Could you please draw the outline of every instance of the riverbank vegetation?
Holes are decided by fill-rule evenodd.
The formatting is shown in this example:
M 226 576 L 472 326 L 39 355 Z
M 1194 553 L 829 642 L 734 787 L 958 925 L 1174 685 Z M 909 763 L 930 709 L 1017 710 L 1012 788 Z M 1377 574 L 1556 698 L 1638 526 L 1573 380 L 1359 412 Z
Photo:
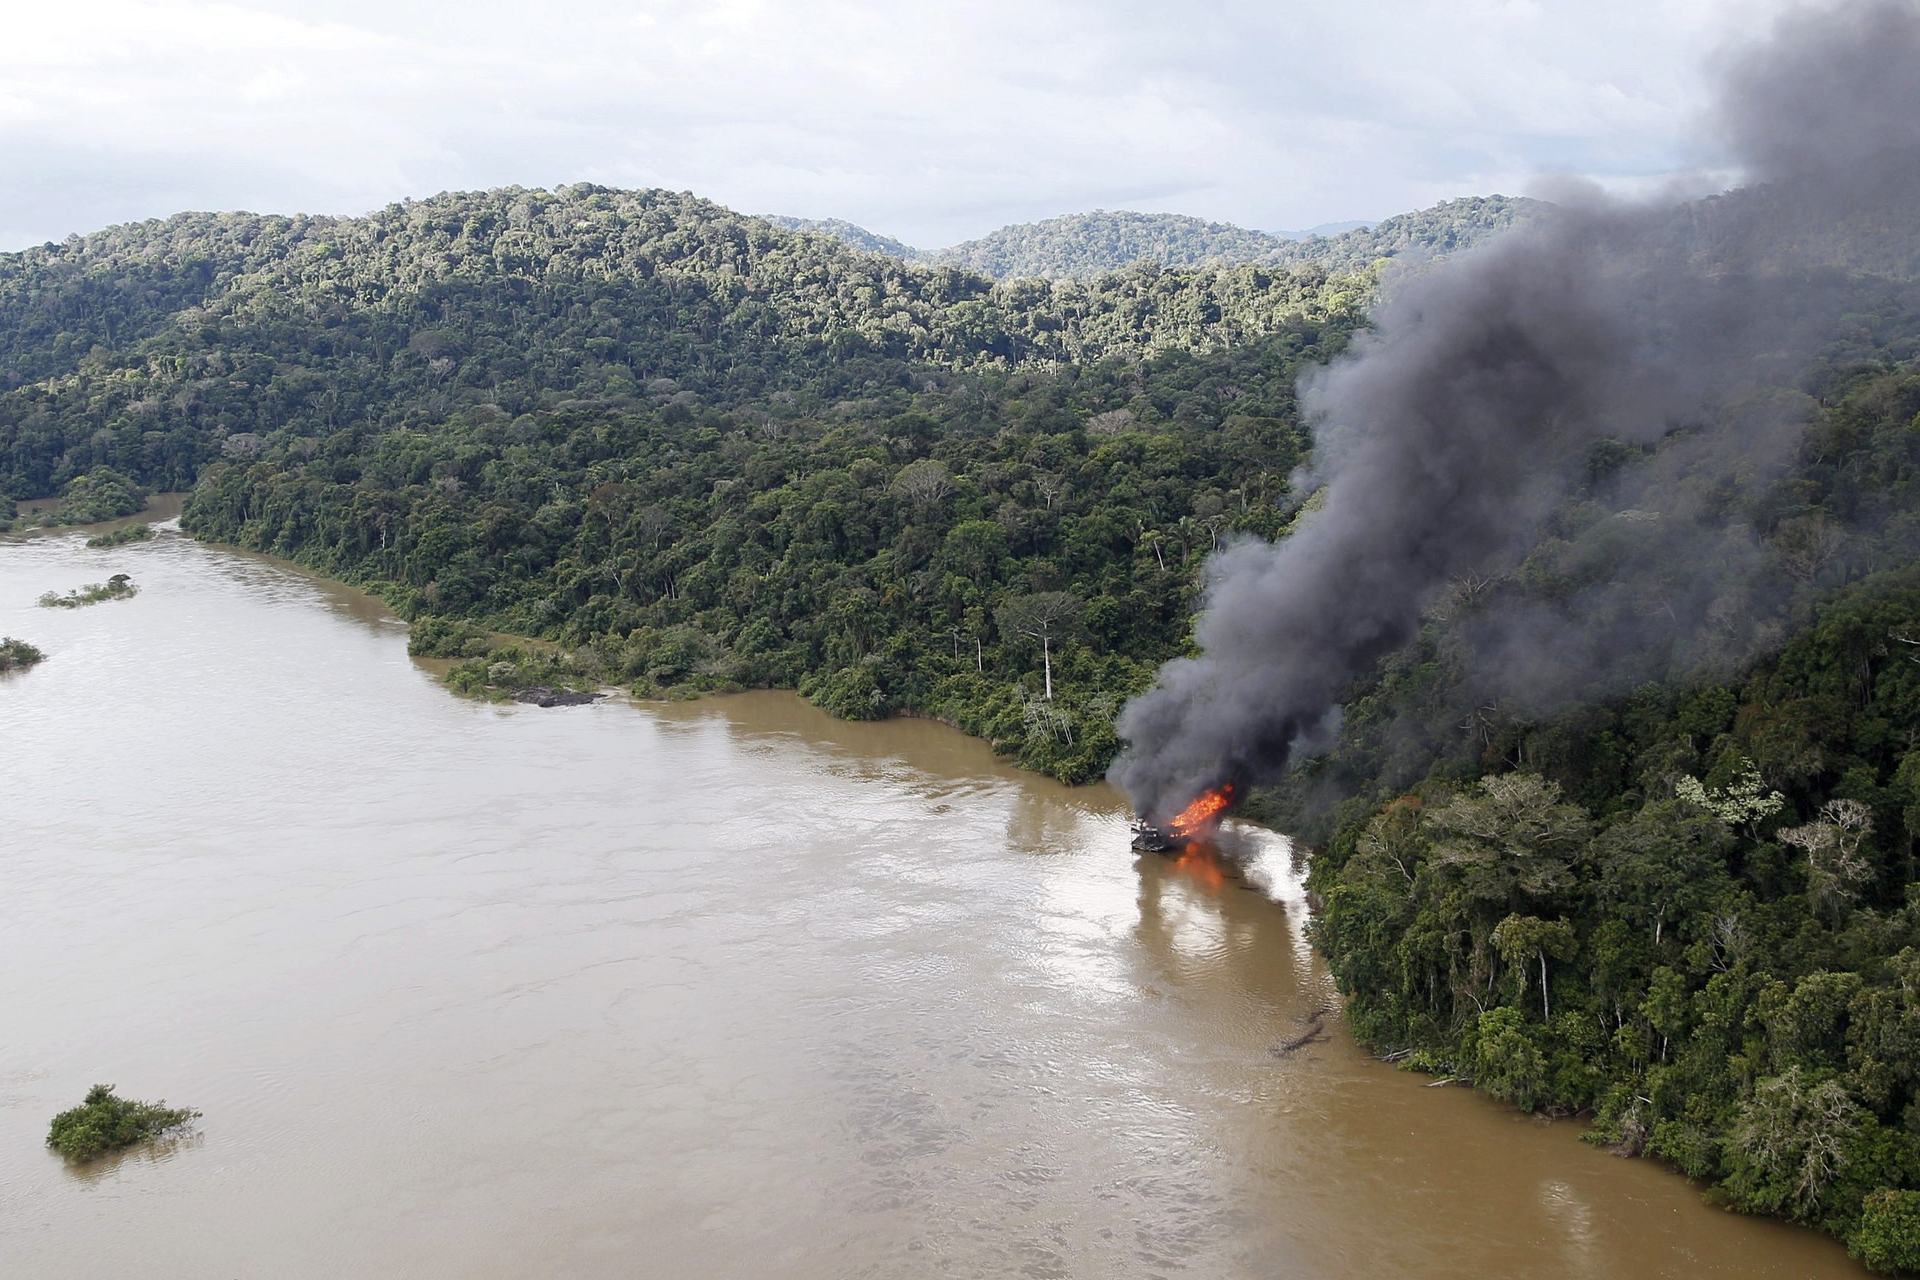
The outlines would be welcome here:
M 411 620 L 440 614 L 560 643 L 597 677 L 667 696 L 738 685 L 799 687 L 837 714 L 873 717 L 907 709 L 960 723 L 1031 765 L 1078 781 L 1098 776 L 1112 752 L 1111 712 L 1182 644 L 1198 563 L 1223 536 L 1274 533 L 1303 438 L 1292 422 L 1294 373 L 1339 348 L 1371 284 L 1316 268 L 1135 269 L 1087 282 L 993 282 L 952 268 L 919 269 L 776 228 L 683 195 L 581 188 L 443 196 L 354 220 L 188 215 L 0 260 L 0 315 L 22 326 L 0 341 L 0 420 L 13 492 L 40 493 L 70 470 L 118 465 L 159 486 L 200 481 L 182 518 L 189 532 L 275 552 L 378 591 Z M 1068 592 L 1086 606 L 1064 647 L 999 633 L 999 608 L 1011 596 Z M 66 343 L 32 339 L 57 323 Z
M 112 548 L 153 539 L 156 535 L 153 526 L 149 524 L 136 524 L 89 537 L 85 546 L 96 549 Z
M 80 1163 L 115 1150 L 150 1141 L 199 1119 L 200 1113 L 191 1109 L 166 1107 L 164 1102 L 145 1102 L 118 1097 L 112 1085 L 95 1085 L 90 1089 L 81 1105 L 58 1114 L 51 1123 L 46 1145 L 69 1159 Z
M 10 636 L 0 637 L 0 674 L 26 670 L 45 660 L 46 654 L 31 643 Z
M 131 598 L 138 593 L 138 588 L 127 574 L 114 574 L 107 582 L 90 584 L 70 590 L 63 594 L 52 591 L 45 592 L 38 600 L 40 607 L 57 608 L 77 608 L 112 600 Z
M 1198 565 L 1217 541 L 1238 531 L 1275 533 L 1285 518 L 1274 502 L 1300 452 L 1300 434 L 1285 422 L 1296 361 L 1328 338 L 1312 329 L 1228 357 L 1171 357 L 1060 374 L 936 376 L 926 384 L 877 388 L 855 408 L 804 398 L 751 411 L 598 404 L 504 419 L 454 419 L 430 431 L 336 435 L 303 456 L 213 466 L 189 501 L 183 522 L 195 533 L 274 551 L 375 589 L 414 620 L 442 617 L 557 641 L 584 678 L 669 697 L 736 687 L 795 687 L 837 715 L 869 719 L 908 710 L 953 721 L 1033 765 L 1076 781 L 1098 776 L 1113 751 L 1112 712 L 1181 646 Z M 1010 602 L 1051 594 L 1074 602 L 1055 637 L 1004 627 Z M 488 658 L 484 639 L 461 635 L 453 657 Z M 492 659 L 456 672 L 461 687 L 473 686 Z

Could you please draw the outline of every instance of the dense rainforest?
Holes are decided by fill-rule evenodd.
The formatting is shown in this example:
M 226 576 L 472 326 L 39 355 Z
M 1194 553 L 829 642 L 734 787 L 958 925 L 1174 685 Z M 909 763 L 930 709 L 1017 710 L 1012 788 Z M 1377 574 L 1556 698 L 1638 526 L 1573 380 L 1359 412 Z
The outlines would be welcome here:
M 1515 216 L 1514 202 L 1460 203 L 1303 248 L 1295 260 L 999 283 L 959 267 L 916 265 L 673 194 L 580 187 L 438 196 L 354 219 L 188 214 L 0 257 L 0 490 L 117 507 L 141 488 L 193 487 L 183 521 L 195 534 L 276 552 L 384 594 L 470 691 L 569 676 L 671 696 L 757 684 L 794 687 L 840 716 L 939 715 L 1056 777 L 1095 778 L 1114 753 L 1113 712 L 1188 643 L 1204 557 L 1226 537 L 1283 537 L 1310 495 L 1295 480 L 1313 450 L 1294 385 L 1360 327 L 1379 259 L 1407 246 L 1442 253 Z M 1738 1205 L 1834 1230 L 1875 1267 L 1920 1269 L 1920 897 L 1910 897 L 1920 811 L 1920 330 L 1911 299 L 1895 291 L 1836 341 L 1810 376 L 1753 393 L 1808 424 L 1775 470 L 1736 487 L 1697 478 L 1686 450 L 1739 444 L 1706 428 L 1654 449 L 1602 442 L 1586 479 L 1512 573 L 1456 583 L 1413 644 L 1351 695 L 1337 744 L 1256 805 L 1315 842 L 1316 934 L 1348 996 L 1355 1030 L 1383 1053 L 1538 1110 L 1589 1113 L 1602 1140 L 1671 1161 Z M 1552 616 L 1590 638 L 1556 658 L 1592 675 L 1586 696 L 1536 705 L 1486 696 L 1490 619 Z M 1665 556 L 1727 564 L 1712 595 L 1644 574 L 1612 592 L 1616 566 Z M 1707 620 L 1684 645 L 1636 623 L 1658 612 Z M 501 647 L 498 631 L 546 642 Z
M 1268 261 L 1292 247 L 1286 238 L 1227 224 L 1178 215 L 1099 210 L 1004 227 L 986 236 L 928 253 L 929 261 L 965 267 L 995 278 L 1086 278 L 1144 261 L 1171 268 L 1199 266 L 1211 263 Z
M 795 687 L 837 715 L 869 719 L 907 710 L 948 719 L 1035 767 L 1076 782 L 1097 777 L 1116 748 L 1110 724 L 1118 708 L 1184 640 L 1199 561 L 1233 531 L 1272 537 L 1283 523 L 1275 501 L 1304 448 L 1292 415 L 1292 371 L 1339 339 L 1340 323 L 1304 322 L 1232 353 L 1105 362 L 1074 370 L 947 374 L 927 372 L 832 403 L 809 392 L 746 408 L 711 407 L 666 386 L 640 402 L 585 400 L 514 417 L 479 409 L 421 429 L 337 432 L 209 467 L 187 503 L 186 522 L 196 533 L 279 552 L 381 592 L 405 614 L 464 619 L 564 643 L 579 674 L 667 694 L 753 685 Z M 430 627 L 422 640 L 458 657 L 471 634 Z M 1057 614 L 1036 633 L 1022 614 L 1045 604 Z

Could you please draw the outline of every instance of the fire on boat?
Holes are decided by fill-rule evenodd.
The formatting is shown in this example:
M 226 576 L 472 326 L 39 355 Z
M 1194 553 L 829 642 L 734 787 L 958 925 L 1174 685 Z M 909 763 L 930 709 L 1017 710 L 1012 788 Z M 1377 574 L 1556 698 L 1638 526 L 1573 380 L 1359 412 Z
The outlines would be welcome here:
M 1170 854 L 1183 851 L 1191 844 L 1211 832 L 1234 802 L 1237 794 L 1234 784 L 1227 783 L 1204 791 L 1164 825 L 1143 820 L 1134 824 L 1132 846 L 1135 851 Z

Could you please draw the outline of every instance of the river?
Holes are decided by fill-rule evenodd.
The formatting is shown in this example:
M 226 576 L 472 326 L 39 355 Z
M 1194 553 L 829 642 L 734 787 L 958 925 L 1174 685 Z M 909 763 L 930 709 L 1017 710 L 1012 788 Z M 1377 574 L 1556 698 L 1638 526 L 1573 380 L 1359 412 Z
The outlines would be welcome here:
M 405 654 L 405 628 L 374 601 L 276 562 L 180 537 L 98 551 L 66 532 L 0 541 L 0 632 L 35 641 L 50 659 L 0 688 L 0 1275 L 11 1277 L 1126 1277 L 1833 1277 L 1865 1274 L 1814 1234 L 1720 1212 L 1678 1175 L 1580 1144 L 1577 1123 L 1544 1121 L 1372 1061 L 1345 1033 L 1328 976 L 1302 940 L 1305 907 L 1286 840 L 1236 829 L 1244 876 L 1129 854 L 1124 806 L 1107 788 L 1069 789 L 1006 767 L 980 744 L 932 722 L 838 723 L 787 694 L 545 710 L 457 699 Z M 98 1082 L 205 1112 L 194 1135 L 77 1170 L 43 1148 L 48 1119 Z M 75 610 L 36 609 L 35 598 L 123 571 L 143 588 L 138 597 Z M 1325 1037 L 1282 1055 L 1326 1007 Z

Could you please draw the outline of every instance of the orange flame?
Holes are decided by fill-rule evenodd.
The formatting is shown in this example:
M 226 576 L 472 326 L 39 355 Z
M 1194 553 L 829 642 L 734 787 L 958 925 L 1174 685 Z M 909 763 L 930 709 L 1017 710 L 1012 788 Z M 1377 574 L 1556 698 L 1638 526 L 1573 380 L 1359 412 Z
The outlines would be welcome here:
M 1199 831 L 1216 823 L 1235 799 L 1236 789 L 1232 783 L 1227 783 L 1204 792 L 1195 799 L 1168 824 L 1170 831 L 1181 838 L 1190 838 Z

